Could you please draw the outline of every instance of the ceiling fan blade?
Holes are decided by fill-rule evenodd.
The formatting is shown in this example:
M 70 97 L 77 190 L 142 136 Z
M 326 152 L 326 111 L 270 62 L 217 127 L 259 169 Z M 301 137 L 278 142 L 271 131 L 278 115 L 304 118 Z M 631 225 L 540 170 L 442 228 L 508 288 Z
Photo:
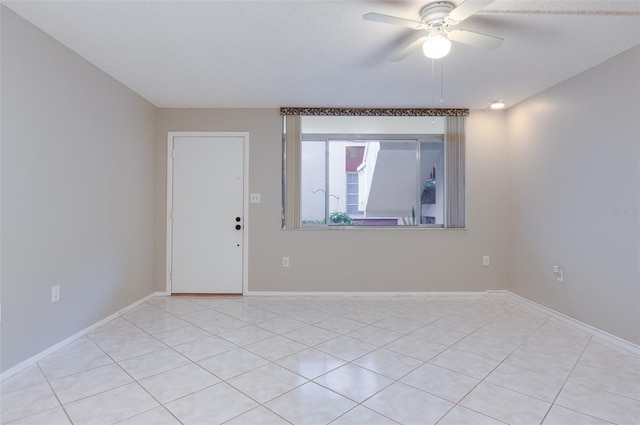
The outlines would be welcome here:
M 482 9 L 493 2 L 495 0 L 467 0 L 452 11 L 447 15 L 446 20 L 448 23 L 455 24 L 459 23 Z
M 368 13 L 362 16 L 364 20 L 383 23 L 402 26 L 414 29 L 419 29 L 423 28 L 423 24 L 420 22 L 397 17 L 376 13 Z
M 410 44 L 401 50 L 390 57 L 389 61 L 396 62 L 400 61 L 404 59 L 411 53 L 422 46 L 428 37 L 429 36 L 423 36 L 414 41 Z
M 448 37 L 450 40 L 471 46 L 488 50 L 493 50 L 503 45 L 504 39 L 497 37 L 465 30 L 454 30 L 448 33 Z

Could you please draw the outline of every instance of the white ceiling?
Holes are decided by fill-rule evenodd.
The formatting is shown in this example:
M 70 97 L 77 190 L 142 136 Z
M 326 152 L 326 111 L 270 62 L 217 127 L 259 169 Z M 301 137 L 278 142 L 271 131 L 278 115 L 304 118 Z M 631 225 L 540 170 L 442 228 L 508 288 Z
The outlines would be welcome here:
M 393 107 L 465 107 L 483 110 L 491 100 L 504 99 L 511 106 L 640 43 L 640 1 L 516 1 L 498 0 L 456 27 L 502 37 L 506 40 L 499 49 L 488 52 L 455 43 L 449 56 L 435 63 L 436 76 L 432 79 L 432 62 L 418 51 L 400 63 L 387 60 L 394 51 L 422 35 L 422 31 L 362 20 L 363 13 L 375 12 L 418 20 L 420 8 L 429 2 L 344 0 L 214 1 L 88 1 L 3 1 L 5 5 L 159 107 L 269 107 L 292 106 Z M 444 70 L 441 89 L 440 69 Z M 634 15 L 619 15 L 620 10 Z

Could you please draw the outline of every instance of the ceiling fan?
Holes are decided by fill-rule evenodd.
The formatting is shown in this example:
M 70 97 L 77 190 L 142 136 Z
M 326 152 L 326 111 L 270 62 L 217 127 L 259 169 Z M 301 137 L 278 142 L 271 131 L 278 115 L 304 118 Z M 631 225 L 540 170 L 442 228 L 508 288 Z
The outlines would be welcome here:
M 457 7 L 449 1 L 437 1 L 429 3 L 421 9 L 419 21 L 375 13 L 368 13 L 362 16 L 364 20 L 384 23 L 406 27 L 416 30 L 425 30 L 427 34 L 411 43 L 389 59 L 393 61 L 399 61 L 403 59 L 416 49 L 422 46 L 425 56 L 434 59 L 442 58 L 449 53 L 452 41 L 487 50 L 492 50 L 501 46 L 504 40 L 498 37 L 465 30 L 450 29 L 479 11 L 495 0 L 467 0 Z

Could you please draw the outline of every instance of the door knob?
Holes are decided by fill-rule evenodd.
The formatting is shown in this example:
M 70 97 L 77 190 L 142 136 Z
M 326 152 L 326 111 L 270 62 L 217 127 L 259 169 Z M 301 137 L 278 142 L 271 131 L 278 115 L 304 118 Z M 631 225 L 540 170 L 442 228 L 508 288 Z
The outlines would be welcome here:
M 236 230 L 240 230 L 242 226 L 238 224 L 238 225 L 235 226 Z

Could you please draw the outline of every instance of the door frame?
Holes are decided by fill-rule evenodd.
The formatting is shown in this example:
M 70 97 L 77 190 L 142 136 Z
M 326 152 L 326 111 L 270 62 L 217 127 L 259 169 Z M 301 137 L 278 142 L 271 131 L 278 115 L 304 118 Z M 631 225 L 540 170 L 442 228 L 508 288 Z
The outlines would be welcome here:
M 241 137 L 243 140 L 243 149 L 244 153 L 243 162 L 243 222 L 242 277 L 242 294 L 248 293 L 248 240 L 249 218 L 248 204 L 249 182 L 249 132 L 213 132 L 179 131 L 179 132 L 167 132 L 167 149 L 166 153 L 167 163 L 167 193 L 166 216 L 166 267 L 165 271 L 166 293 L 170 295 L 172 292 L 172 282 L 171 278 L 173 255 L 172 251 L 173 233 L 172 213 L 173 199 L 173 141 L 174 137 Z

